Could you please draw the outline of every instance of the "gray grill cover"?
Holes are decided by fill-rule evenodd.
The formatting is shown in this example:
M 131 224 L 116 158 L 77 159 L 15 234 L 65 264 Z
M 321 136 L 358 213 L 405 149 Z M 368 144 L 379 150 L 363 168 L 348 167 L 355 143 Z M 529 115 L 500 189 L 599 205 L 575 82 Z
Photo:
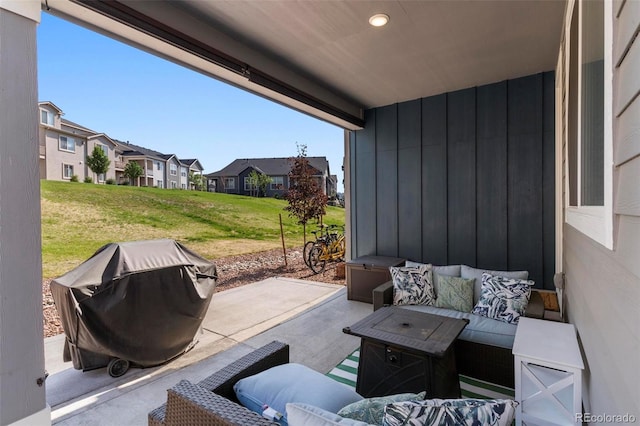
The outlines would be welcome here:
M 139 366 L 146 367 L 161 364 L 183 353 L 197 342 L 197 334 L 213 295 L 217 278 L 215 265 L 173 240 L 165 239 L 108 244 L 102 247 L 90 258 L 73 270 L 52 281 L 50 288 L 67 337 L 64 355 L 65 361 L 72 360 L 75 368 L 84 370 L 105 366 L 112 357 L 125 359 Z

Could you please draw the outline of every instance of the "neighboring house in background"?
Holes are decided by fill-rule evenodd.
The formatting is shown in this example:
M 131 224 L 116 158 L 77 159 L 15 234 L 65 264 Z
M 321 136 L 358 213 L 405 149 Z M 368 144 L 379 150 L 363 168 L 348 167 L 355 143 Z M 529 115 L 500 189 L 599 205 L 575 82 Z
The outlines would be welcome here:
M 109 179 L 115 180 L 116 176 L 116 169 L 115 165 L 116 161 L 116 154 L 117 143 L 104 133 L 100 133 L 87 137 L 86 150 L 85 154 L 88 156 L 92 155 L 93 151 L 96 146 L 100 147 L 108 158 L 110 162 L 110 166 L 108 170 L 105 174 L 100 174 L 94 177 L 94 173 L 86 166 L 85 173 L 94 179 L 94 182 L 102 183 Z
M 191 172 L 195 175 L 202 175 L 204 170 L 204 169 L 198 159 L 182 159 L 178 161 L 183 165 L 183 166 L 187 168 L 186 173 L 186 188 L 191 189 L 197 189 L 190 183 L 189 178 Z M 181 176 L 182 178 L 182 171 Z
M 101 146 L 111 161 L 115 163 L 115 142 L 103 133 L 99 133 L 63 118 L 63 111 L 53 103 L 47 101 L 38 103 L 39 111 L 39 169 L 41 179 L 54 180 L 71 180 L 74 175 L 81 181 L 88 177 L 94 178 L 93 173 L 86 165 L 86 156 L 91 155 L 94 145 Z M 110 177 L 115 177 L 115 168 L 109 171 L 105 176 L 99 176 L 104 180 Z
M 265 174 L 271 178 L 271 182 L 267 188 L 266 196 L 282 196 L 289 187 L 289 173 L 291 169 L 291 158 L 259 158 L 257 159 L 237 159 L 219 171 L 205 175 L 209 192 L 219 192 L 244 195 L 252 195 L 254 190 L 248 178 L 250 173 L 255 170 L 259 173 Z M 314 171 L 313 175 L 318 181 L 325 194 L 330 195 L 335 194 L 337 187 L 337 183 L 330 173 L 329 164 L 326 157 L 306 157 Z
M 141 186 L 165 188 L 166 177 L 165 172 L 167 161 L 164 154 L 159 152 L 136 145 L 129 142 L 117 141 L 119 150 L 121 151 L 121 157 L 126 162 L 136 162 L 143 168 L 143 175 L 138 178 L 138 182 L 131 183 L 136 186 Z M 117 176 L 119 185 L 128 179 L 122 174 Z
M 189 169 L 188 165 L 187 165 L 180 163 L 179 174 L 180 174 L 179 179 L 179 187 L 182 189 L 187 189 L 189 186 Z
M 171 189 L 175 189 L 179 188 L 186 189 L 181 187 L 180 182 L 180 174 L 179 176 L 181 166 L 180 161 L 175 155 L 171 154 L 162 156 L 166 159 L 166 181 L 167 183 L 166 188 Z
M 115 140 L 104 133 L 97 132 L 62 118 L 63 111 L 50 101 L 39 102 L 39 170 L 41 179 L 52 180 L 71 180 L 74 175 L 81 181 L 88 177 L 92 178 L 94 182 L 103 183 L 112 178 L 116 183 L 121 184 L 129 180 L 123 175 L 127 162 L 137 162 L 145 173 L 132 185 L 141 186 L 151 186 L 161 188 L 171 188 L 192 189 L 188 179 L 190 170 L 199 175 L 203 172 L 202 164 L 196 159 L 180 160 L 173 154 L 166 154 L 126 142 Z M 110 160 L 109 170 L 104 174 L 96 175 L 86 166 L 86 158 L 91 155 L 95 146 L 99 146 Z

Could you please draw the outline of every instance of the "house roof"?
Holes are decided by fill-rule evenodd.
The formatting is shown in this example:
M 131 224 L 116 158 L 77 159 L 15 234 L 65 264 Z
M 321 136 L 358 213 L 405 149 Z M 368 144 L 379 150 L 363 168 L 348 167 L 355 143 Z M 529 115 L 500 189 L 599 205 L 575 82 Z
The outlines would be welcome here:
M 153 150 L 127 142 L 116 140 L 119 147 L 122 151 L 122 156 L 147 156 L 165 160 L 167 159 L 162 156 L 166 155 L 157 151 Z
M 87 139 L 89 140 L 92 139 L 96 139 L 103 138 L 108 142 L 115 146 L 117 146 L 117 143 L 107 135 L 103 133 L 100 133 L 89 136 Z
M 512 1 L 490 0 L 434 0 L 426 1 L 404 0 L 318 1 L 292 2 L 288 0 L 259 1 L 249 0 L 223 1 L 185 0 L 178 2 L 142 2 L 133 0 L 112 2 L 49 2 L 49 13 L 67 16 L 90 27 L 98 28 L 143 49 L 158 52 L 164 57 L 280 103 L 350 129 L 362 128 L 364 124 L 364 110 L 519 77 L 555 69 L 567 0 L 526 0 Z M 386 26 L 378 28 L 369 25 L 368 19 L 376 13 L 385 13 L 391 18 Z
M 85 127 L 81 125 L 66 119 L 62 118 L 61 120 L 61 124 L 62 124 L 82 130 L 88 132 L 96 134 L 98 134 L 99 133 L 91 129 Z
M 238 176 L 248 168 L 253 168 L 261 172 L 270 176 L 283 176 L 288 174 L 291 169 L 291 165 L 290 158 L 257 158 L 255 159 L 237 159 L 222 169 L 216 172 L 207 175 L 208 177 L 223 176 Z M 306 157 L 312 167 L 322 173 L 330 168 L 326 157 Z
M 202 171 L 204 168 L 198 159 L 180 159 L 179 161 L 184 165 L 188 166 L 190 168 L 195 167 Z
M 59 114 L 63 114 L 63 110 L 61 109 L 52 102 L 50 101 L 42 101 L 38 102 L 38 104 L 39 106 L 48 105 L 55 109 Z

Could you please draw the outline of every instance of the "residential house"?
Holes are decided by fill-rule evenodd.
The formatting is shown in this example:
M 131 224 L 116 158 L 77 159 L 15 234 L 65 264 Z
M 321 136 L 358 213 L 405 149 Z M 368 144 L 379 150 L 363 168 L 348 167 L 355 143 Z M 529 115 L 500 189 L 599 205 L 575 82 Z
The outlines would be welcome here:
M 266 196 L 282 196 L 289 187 L 289 173 L 291 169 L 291 158 L 259 158 L 257 159 L 237 159 L 219 171 L 205 175 L 208 183 L 208 191 L 245 195 L 251 195 L 255 193 L 255 189 L 252 185 L 249 176 L 252 171 L 267 175 L 271 178 L 271 182 L 267 188 Z M 329 164 L 326 157 L 306 157 L 312 169 L 312 176 L 317 179 L 320 186 L 325 194 L 336 194 L 337 184 L 330 173 Z
M 94 176 L 92 171 L 86 166 L 86 157 L 91 155 L 95 146 L 100 146 L 113 164 L 116 155 L 115 151 L 116 143 L 105 134 L 96 132 L 71 121 L 62 118 L 63 111 L 50 101 L 38 102 L 39 116 L 39 170 L 41 179 L 54 180 L 70 180 L 75 176 L 81 181 L 88 177 L 103 183 L 107 178 L 115 178 L 115 169 L 111 169 L 104 175 Z
M 178 2 L 43 2 L 47 10 L 161 54 L 182 64 L 345 129 L 345 191 L 349 258 L 373 254 L 429 261 L 437 264 L 460 263 L 489 268 L 529 269 L 538 289 L 551 289 L 560 284 L 564 318 L 576 327 L 585 364 L 583 402 L 586 413 L 640 419 L 638 398 L 640 338 L 640 133 L 640 1 L 631 0 L 489 1 L 299 2 L 208 2 L 189 0 Z M 0 57 L 11 56 L 13 61 L 0 61 L 0 105 L 12 105 L 0 114 L 3 142 L 0 149 L 0 180 L 21 183 L 1 186 L 0 226 L 2 244 L 13 248 L 0 256 L 0 311 L 13 322 L 0 324 L 4 343 L 0 348 L 0 371 L 5 372 L 0 397 L 0 423 L 30 423 L 47 417 L 45 390 L 22 378 L 44 373 L 40 317 L 32 314 L 41 306 L 40 288 L 15 284 L 40 280 L 39 263 L 38 190 L 33 162 L 38 150 L 24 140 L 35 140 L 36 32 L 41 2 L 0 2 Z M 389 17 L 386 28 L 369 27 L 368 18 L 383 11 Z
M 180 175 L 179 180 L 179 185 L 180 189 L 187 189 L 189 186 L 189 167 L 181 163 L 180 162 L 179 171 Z
M 137 182 L 131 183 L 136 186 L 144 186 L 151 187 L 166 188 L 167 176 L 165 172 L 168 163 L 167 158 L 172 158 L 172 156 L 167 156 L 157 151 L 133 144 L 129 142 L 117 141 L 120 152 L 120 157 L 126 162 L 135 162 L 139 164 L 143 170 L 143 174 L 138 178 Z M 118 177 L 118 184 L 128 179 L 121 173 Z
M 124 177 L 124 168 L 129 161 L 137 162 L 145 172 L 133 185 L 166 188 L 195 189 L 189 185 L 188 177 L 190 171 L 201 175 L 204 169 L 198 159 L 180 160 L 173 154 L 166 154 L 126 142 L 114 140 L 104 133 L 100 133 L 63 118 L 63 111 L 53 103 L 47 101 L 38 103 L 39 113 L 39 169 L 41 179 L 54 180 L 70 180 L 74 175 L 82 182 L 87 176 L 95 182 L 104 183 L 108 179 L 112 179 L 119 184 L 129 180 Z M 95 146 L 100 147 L 110 160 L 110 167 L 107 173 L 95 176 L 86 164 L 86 158 L 91 155 Z
M 162 155 L 163 158 L 165 158 L 166 164 L 165 171 L 166 169 L 166 188 L 173 189 L 179 189 L 177 188 L 187 189 L 181 187 L 179 171 L 182 167 L 179 159 L 175 155 L 171 154 L 169 155 Z
M 182 180 L 185 176 L 183 176 L 183 172 L 186 172 L 186 188 L 193 190 L 197 189 L 194 184 L 190 181 L 189 177 L 193 174 L 193 175 L 202 176 L 204 169 L 198 159 L 180 159 L 181 167 L 185 168 L 180 170 L 181 176 L 181 184 Z

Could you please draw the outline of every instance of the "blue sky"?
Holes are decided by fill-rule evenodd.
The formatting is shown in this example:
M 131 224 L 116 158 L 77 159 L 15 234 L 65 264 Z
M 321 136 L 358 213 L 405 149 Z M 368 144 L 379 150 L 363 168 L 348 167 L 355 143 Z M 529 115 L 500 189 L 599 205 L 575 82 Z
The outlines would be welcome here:
M 37 35 L 39 100 L 52 102 L 64 111 L 64 118 L 119 140 L 123 140 L 181 158 L 198 158 L 205 168 L 205 173 L 219 170 L 237 158 L 288 157 L 297 155 L 297 144 L 307 145 L 307 156 L 326 156 L 332 173 L 338 175 L 339 191 L 343 191 L 341 167 L 344 153 L 342 129 L 226 84 L 43 12 Z

